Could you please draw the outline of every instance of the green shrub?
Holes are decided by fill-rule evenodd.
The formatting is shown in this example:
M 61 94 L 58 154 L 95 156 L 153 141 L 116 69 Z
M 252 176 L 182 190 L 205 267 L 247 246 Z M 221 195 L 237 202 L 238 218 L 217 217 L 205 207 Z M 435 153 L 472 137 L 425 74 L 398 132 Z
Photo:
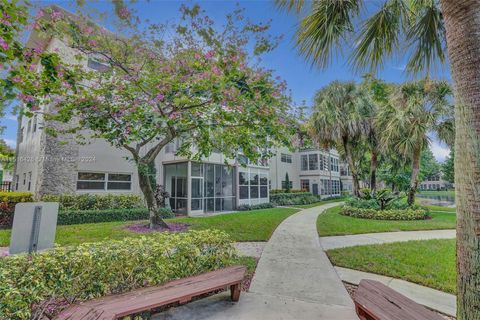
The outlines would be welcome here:
M 376 200 L 374 199 L 365 200 L 360 198 L 353 197 L 346 200 L 345 204 L 346 206 L 358 208 L 367 209 L 371 209 L 380 210 L 380 207 Z
M 275 206 L 271 203 L 261 203 L 263 204 L 249 205 L 242 205 L 238 206 L 237 210 L 240 211 L 248 211 L 252 210 L 265 209 L 272 208 Z
M 270 192 L 271 196 L 272 194 L 287 193 L 303 193 L 308 192 L 304 189 L 291 189 L 287 191 L 288 190 L 282 189 L 274 189 L 270 190 Z
M 0 290 L 2 297 L 0 308 L 0 319 L 33 319 L 33 313 L 46 309 L 62 302 L 81 301 L 112 294 L 124 292 L 141 287 L 161 284 L 172 280 L 186 277 L 218 269 L 232 264 L 235 258 L 235 251 L 229 236 L 224 232 L 213 230 L 205 230 L 174 234 L 160 233 L 148 237 L 130 238 L 119 241 L 88 243 L 71 247 L 60 247 L 37 254 L 11 256 L 0 259 Z M 38 319 L 43 318 L 36 314 Z
M 348 206 L 344 206 L 341 211 L 341 214 L 348 216 L 359 218 L 367 219 L 382 220 L 421 220 L 426 219 L 429 215 L 428 209 L 421 208 L 397 209 L 379 210 L 368 208 L 359 208 Z
M 158 209 L 158 212 L 161 218 L 164 219 L 174 218 L 175 216 L 175 214 L 170 207 L 163 207 Z
M 59 202 L 60 210 L 93 210 L 122 209 L 126 209 L 141 208 L 145 207 L 142 199 L 139 195 L 133 194 L 87 194 L 73 194 L 51 195 L 44 195 L 41 200 L 44 201 Z
M 143 220 L 149 218 L 149 211 L 145 208 L 137 208 L 133 209 L 118 209 L 96 210 L 59 210 L 57 224 L 60 225 L 68 225 L 88 223 L 94 223 L 118 221 Z
M 0 227 L 12 227 L 15 206 L 17 203 L 26 202 L 33 202 L 33 197 L 32 193 L 28 192 L 0 192 Z
M 300 193 L 286 193 L 270 194 L 270 201 L 275 205 L 295 205 L 310 204 L 316 202 L 320 200 L 320 198 L 308 192 L 304 192 Z

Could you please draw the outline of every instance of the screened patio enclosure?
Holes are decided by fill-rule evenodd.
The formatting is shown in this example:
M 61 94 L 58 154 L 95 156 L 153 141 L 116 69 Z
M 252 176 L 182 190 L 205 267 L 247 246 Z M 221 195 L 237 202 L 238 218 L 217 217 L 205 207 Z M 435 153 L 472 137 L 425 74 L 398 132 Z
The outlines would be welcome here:
M 194 162 L 180 162 L 182 163 L 168 164 L 164 164 L 164 184 L 166 191 L 170 193 L 169 204 L 173 211 L 179 213 L 199 213 L 225 211 L 231 211 L 235 209 L 236 205 L 236 196 L 235 171 L 234 167 L 219 164 L 215 164 Z

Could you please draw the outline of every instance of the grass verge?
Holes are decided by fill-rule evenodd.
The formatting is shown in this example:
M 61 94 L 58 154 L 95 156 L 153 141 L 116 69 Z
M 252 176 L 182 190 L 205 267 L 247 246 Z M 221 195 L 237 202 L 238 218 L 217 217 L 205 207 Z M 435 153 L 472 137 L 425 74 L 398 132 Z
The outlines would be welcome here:
M 456 270 L 455 239 L 441 240 L 431 240 L 400 242 L 387 244 L 359 246 L 330 250 L 327 253 L 333 264 L 339 266 L 398 278 L 450 293 L 455 294 L 456 288 Z
M 191 229 L 201 230 L 208 229 L 217 229 L 222 230 L 229 234 L 234 241 L 267 241 L 275 229 L 284 219 L 298 211 L 292 208 L 273 208 L 271 209 L 266 209 L 204 217 L 190 217 L 170 219 L 167 221 L 174 222 L 181 222 L 188 223 Z M 129 221 L 127 222 L 112 222 L 58 226 L 56 236 L 55 243 L 61 245 L 73 245 L 88 242 L 94 242 L 108 240 L 118 240 L 128 237 L 134 237 L 147 236 L 149 235 L 135 233 L 124 229 L 124 227 L 129 224 L 141 223 L 138 221 Z M 11 230 L 0 230 L 0 246 L 9 246 Z
M 331 208 L 320 214 L 317 220 L 317 230 L 320 236 L 328 236 L 383 232 L 407 231 L 445 229 L 454 229 L 456 222 L 456 214 L 447 212 L 431 212 L 431 219 L 425 220 L 401 221 L 377 220 L 363 219 L 340 215 L 341 206 L 336 207 Z

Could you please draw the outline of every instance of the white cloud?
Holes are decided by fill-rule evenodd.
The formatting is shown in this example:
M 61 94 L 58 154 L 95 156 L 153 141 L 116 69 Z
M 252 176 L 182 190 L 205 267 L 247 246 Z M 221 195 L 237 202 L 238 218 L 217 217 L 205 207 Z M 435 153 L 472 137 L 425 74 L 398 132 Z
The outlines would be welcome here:
M 10 139 L 3 139 L 8 146 L 12 148 L 15 148 L 16 146 L 16 140 Z
M 433 141 L 430 146 L 430 148 L 434 156 L 439 162 L 443 162 L 450 152 L 450 150 L 447 146 L 436 141 Z
M 17 116 L 13 115 L 7 115 L 6 118 L 8 120 L 16 122 L 18 121 Z

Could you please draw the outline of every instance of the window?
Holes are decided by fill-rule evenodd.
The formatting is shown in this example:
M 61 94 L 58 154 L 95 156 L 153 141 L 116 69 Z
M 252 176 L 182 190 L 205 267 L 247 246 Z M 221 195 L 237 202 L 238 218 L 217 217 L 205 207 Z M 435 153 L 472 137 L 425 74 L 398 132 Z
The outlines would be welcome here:
M 248 199 L 249 197 L 249 192 L 248 187 L 249 183 L 248 178 L 248 173 L 246 172 L 240 172 L 239 175 L 239 182 L 240 188 L 239 186 L 240 199 Z
M 288 154 L 286 154 L 282 153 L 281 156 L 281 162 L 288 163 L 292 163 L 292 155 Z
M 268 176 L 265 174 L 260 174 L 260 198 L 268 198 Z
M 250 173 L 250 198 L 259 198 L 259 175 L 256 173 Z
M 303 171 L 307 171 L 308 169 L 308 159 L 307 155 L 302 155 L 301 158 L 301 170 Z
M 77 190 L 131 190 L 132 178 L 131 174 L 125 174 L 111 173 L 107 174 L 103 173 L 85 172 L 78 172 L 77 185 Z
M 77 186 L 77 190 L 104 190 L 105 188 L 105 174 L 103 173 L 80 172 L 78 172 L 78 173 Z
M 23 185 L 27 184 L 26 183 L 26 173 L 23 173 Z
M 237 159 L 239 164 L 243 166 L 244 166 L 248 165 L 249 161 L 249 159 L 244 155 L 238 155 Z
M 309 170 L 318 170 L 318 155 L 316 154 L 311 154 L 308 156 L 309 164 Z
M 339 170 L 338 162 L 338 158 L 336 158 L 330 157 L 330 167 L 331 171 L 338 172 Z
M 30 191 L 31 187 L 32 172 L 28 172 L 28 185 L 27 190 Z
M 107 190 L 131 190 L 131 175 L 129 174 L 108 174 Z
M 304 179 L 300 180 L 301 189 L 304 190 L 306 190 L 308 193 L 310 190 L 310 185 L 309 180 L 302 180 Z
M 325 155 L 321 154 L 319 156 L 319 170 L 325 170 L 324 161 L 324 156 Z
M 31 129 L 32 121 L 30 118 L 27 125 L 27 134 L 30 133 Z
M 19 143 L 23 142 L 24 136 L 24 129 L 22 126 L 20 129 L 20 139 Z
M 18 190 L 19 186 L 19 175 L 15 175 L 15 190 L 19 191 Z

